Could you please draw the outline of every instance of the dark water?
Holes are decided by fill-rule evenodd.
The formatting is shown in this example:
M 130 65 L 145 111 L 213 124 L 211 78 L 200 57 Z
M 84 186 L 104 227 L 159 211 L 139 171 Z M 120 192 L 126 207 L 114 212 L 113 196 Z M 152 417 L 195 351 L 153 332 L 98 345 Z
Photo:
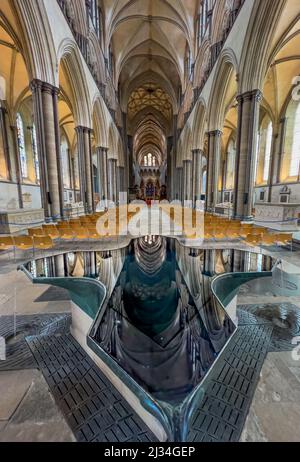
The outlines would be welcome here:
M 211 294 L 210 285 L 212 276 L 218 273 L 241 271 L 256 271 L 264 268 L 259 256 L 245 252 L 229 250 L 199 250 L 186 248 L 179 245 L 176 240 L 162 237 L 149 236 L 132 241 L 127 249 L 103 252 L 72 252 L 31 262 L 28 267 L 34 276 L 67 276 L 80 277 L 85 276 L 99 278 L 107 287 L 108 295 L 94 326 L 94 339 L 103 350 L 147 392 L 157 399 L 174 405 L 182 402 L 205 377 L 235 329 L 233 322 Z
M 208 284 L 210 279 L 199 272 L 198 277 L 206 289 L 194 299 L 185 280 L 190 274 L 182 272 L 176 249 L 168 239 L 156 237 L 150 240 L 142 239 L 134 241 L 125 258 L 124 265 L 111 295 L 107 301 L 95 335 L 95 340 L 141 387 L 155 398 L 174 404 L 181 402 L 199 384 L 211 367 L 222 349 L 236 328 L 224 311 L 212 301 Z

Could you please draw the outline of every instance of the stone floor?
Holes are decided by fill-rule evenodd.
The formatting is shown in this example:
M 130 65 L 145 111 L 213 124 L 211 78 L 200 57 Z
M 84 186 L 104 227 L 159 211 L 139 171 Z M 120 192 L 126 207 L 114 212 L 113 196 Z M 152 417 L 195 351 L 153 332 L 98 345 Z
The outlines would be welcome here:
M 44 379 L 39 370 L 6 371 L 0 372 L 0 441 L 74 441 L 74 438 L 60 411 L 55 404 Z M 242 436 L 241 441 L 300 441 L 300 362 L 292 358 L 292 351 L 286 352 L 271 352 L 267 355 Z M 0 258 L 0 315 L 51 313 L 70 312 L 70 302 L 62 294 L 53 297 L 45 295 L 50 288 L 44 285 L 32 285 L 23 273 L 16 270 L 16 264 L 30 259 L 33 255 L 19 253 L 15 262 L 11 255 L 1 253 Z M 287 298 L 275 296 L 262 279 L 259 284 L 253 283 L 239 292 L 238 303 L 273 303 L 286 302 Z M 277 250 L 271 256 L 285 259 L 294 264 L 300 266 L 300 251 Z M 72 249 L 89 250 L 99 246 L 95 243 L 85 244 L 71 243 L 63 247 Z M 114 248 L 127 245 L 128 239 L 124 238 L 117 241 L 112 240 L 103 244 L 103 248 Z M 300 297 L 293 297 L 291 301 L 300 308 Z M 206 247 L 215 248 L 215 244 L 211 243 Z M 243 245 L 238 244 L 234 247 L 244 249 Z M 226 243 L 225 248 L 233 245 Z
M 260 379 L 254 397 L 241 439 L 244 442 L 300 442 L 300 361 L 295 361 L 292 357 L 291 352 L 275 352 L 268 354 L 263 366 Z
M 10 371 L 0 372 L 0 442 L 72 442 L 76 440 L 55 403 L 44 378 L 40 372 L 36 370 L 22 370 L 20 371 Z

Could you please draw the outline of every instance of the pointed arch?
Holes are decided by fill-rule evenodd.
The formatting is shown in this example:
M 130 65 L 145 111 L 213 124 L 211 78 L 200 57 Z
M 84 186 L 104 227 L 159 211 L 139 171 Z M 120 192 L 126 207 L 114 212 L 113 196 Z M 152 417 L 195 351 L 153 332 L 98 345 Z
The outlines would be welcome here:
M 71 87 L 72 95 L 72 104 L 74 112 L 75 124 L 85 126 L 91 128 L 91 117 L 92 111 L 91 104 L 91 100 L 85 74 L 82 63 L 80 53 L 76 44 L 73 40 L 67 38 L 63 40 L 58 49 L 57 58 L 57 82 L 59 82 L 59 72 L 62 62 L 63 64 Z

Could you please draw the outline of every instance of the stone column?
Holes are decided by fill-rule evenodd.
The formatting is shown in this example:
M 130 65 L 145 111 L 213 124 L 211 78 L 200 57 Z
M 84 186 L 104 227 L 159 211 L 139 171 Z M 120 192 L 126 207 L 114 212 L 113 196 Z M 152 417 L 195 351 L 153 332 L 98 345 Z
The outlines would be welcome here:
M 97 178 L 99 194 L 100 200 L 102 200 L 102 159 L 102 149 L 101 147 L 97 147 L 96 149 L 97 163 Z
M 253 90 L 238 96 L 238 122 L 236 168 L 235 183 L 234 216 L 241 219 L 252 219 L 252 214 L 255 166 L 257 143 L 259 120 L 259 111 L 262 94 L 259 90 Z
M 107 170 L 107 154 L 108 148 L 98 147 L 96 148 L 97 160 L 97 171 L 98 175 L 99 191 L 100 199 L 101 201 L 105 200 L 105 202 L 108 198 L 108 191 Z
M 193 183 L 193 205 L 195 208 L 197 200 L 198 201 L 200 201 L 201 197 L 202 181 L 202 159 L 203 153 L 200 149 L 196 149 L 192 151 L 193 157 L 193 165 L 192 169 Z
M 176 167 L 176 175 L 175 194 L 175 200 L 179 200 L 182 201 L 183 199 L 183 169 L 182 167 L 178 167 L 177 169 Z
M 66 276 L 65 271 L 64 255 L 57 255 L 53 257 L 54 261 L 55 277 L 64 277 Z
M 2 106 L 2 103 L 0 99 L 0 130 L 2 134 L 3 147 L 5 163 L 7 172 L 7 179 L 11 181 L 11 166 L 9 148 L 8 135 L 7 131 L 6 118 L 6 110 L 4 106 Z
M 204 250 L 203 269 L 205 275 L 213 276 L 215 273 L 215 263 L 216 251 L 214 250 Z
M 119 166 L 118 168 L 117 166 L 117 200 L 119 200 L 119 194 L 121 193 L 125 193 L 125 184 L 124 186 L 125 180 L 125 169 L 123 166 Z
M 221 140 L 222 132 L 219 130 L 215 130 L 208 133 L 208 161 L 207 168 L 206 207 L 206 211 L 214 211 L 216 205 L 218 201 L 218 187 L 220 167 L 221 144 Z
M 190 160 L 184 160 L 183 163 L 183 173 L 184 183 L 183 181 L 184 187 L 184 195 L 183 199 L 184 201 L 193 199 L 192 198 L 192 175 L 191 177 L 192 169 L 192 161 Z
M 78 144 L 79 167 L 80 177 L 80 184 L 81 198 L 84 204 L 85 213 L 89 214 L 94 212 L 94 202 L 92 166 L 91 141 L 90 134 L 91 136 L 91 129 L 86 127 L 78 126 L 76 128 Z
M 113 159 L 112 158 L 108 159 L 108 197 L 110 201 L 116 202 L 117 198 L 116 196 L 117 194 L 116 174 L 117 172 L 117 159 Z
M 85 165 L 84 156 L 84 138 L 83 131 L 84 130 L 79 127 L 75 129 L 77 134 L 78 156 L 78 163 L 79 177 L 80 193 L 80 197 L 84 207 L 85 213 L 87 210 L 86 183 Z
M 17 185 L 18 195 L 19 208 L 22 209 L 24 208 L 22 190 L 22 178 L 20 160 L 19 152 L 18 148 L 17 131 L 17 127 L 15 126 L 11 126 L 12 135 L 13 141 L 15 166 L 16 170 L 16 181 Z
M 59 164 L 60 154 L 59 131 L 57 113 L 57 96 L 59 91 L 56 87 L 36 79 L 31 82 L 31 88 L 33 95 L 34 112 L 40 171 L 41 196 L 46 220 L 55 220 L 63 215 L 63 207 L 62 186 L 61 168 Z

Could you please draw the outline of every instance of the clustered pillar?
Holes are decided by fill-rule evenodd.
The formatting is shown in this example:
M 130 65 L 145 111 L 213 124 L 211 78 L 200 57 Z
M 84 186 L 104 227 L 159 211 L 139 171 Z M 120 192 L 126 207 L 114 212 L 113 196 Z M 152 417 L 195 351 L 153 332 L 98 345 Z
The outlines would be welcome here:
M 108 192 L 109 192 L 108 196 L 109 200 L 116 203 L 117 199 L 117 159 L 110 158 L 108 161 L 108 187 L 109 185 Z
M 193 177 L 193 205 L 196 206 L 197 201 L 201 201 L 202 179 L 202 163 L 203 153 L 200 149 L 196 149 L 192 151 L 193 159 L 192 173 Z
M 77 134 L 78 150 L 79 161 L 80 179 L 80 188 L 81 198 L 84 205 L 85 211 L 88 214 L 93 213 L 94 209 L 94 195 L 92 167 L 91 142 L 91 129 L 86 127 L 78 126 L 76 129 Z
M 192 200 L 192 180 L 191 176 L 192 170 L 192 161 L 190 160 L 184 160 L 183 163 L 183 169 L 184 189 L 184 201 L 188 201 Z
M 235 187 L 234 214 L 236 218 L 247 220 L 252 218 L 253 196 L 255 168 L 255 156 L 257 144 L 260 102 L 262 98 L 262 94 L 259 90 L 255 90 L 242 94 L 237 97 L 238 103 L 238 125 L 237 148 L 236 172 Z
M 107 157 L 108 149 L 103 147 L 99 147 L 96 149 L 97 157 L 98 175 L 99 189 L 100 199 L 104 201 L 108 201 L 108 174 Z
M 208 161 L 207 182 L 206 207 L 207 211 L 214 211 L 215 207 L 218 202 L 218 189 L 220 166 L 221 144 L 221 140 L 222 132 L 219 130 L 216 130 L 208 132 Z
M 183 197 L 183 191 L 182 193 L 183 187 L 182 189 L 183 183 L 183 168 L 181 167 L 177 167 L 176 170 L 176 176 L 175 195 L 175 199 L 178 200 L 182 201 Z
M 33 96 L 35 121 L 39 158 L 41 185 L 41 196 L 46 220 L 56 220 L 64 215 L 63 205 L 62 172 L 60 161 L 60 144 L 59 127 L 57 113 L 57 97 L 59 89 L 45 82 L 35 79 L 31 84 Z

